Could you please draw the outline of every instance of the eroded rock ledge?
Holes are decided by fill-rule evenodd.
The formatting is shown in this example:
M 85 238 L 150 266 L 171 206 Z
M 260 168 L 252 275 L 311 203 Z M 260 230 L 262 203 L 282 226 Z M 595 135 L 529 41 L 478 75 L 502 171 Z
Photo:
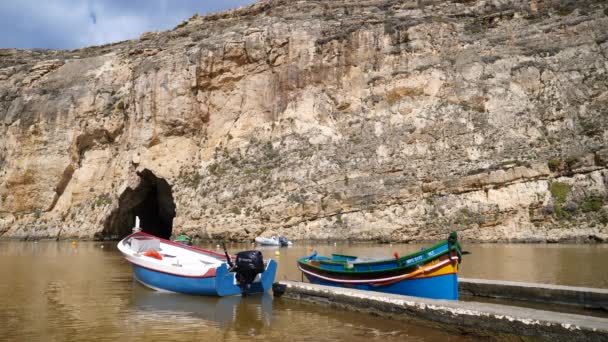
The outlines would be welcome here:
M 263 1 L 246 8 L 203 17 L 194 16 L 171 31 L 145 33 L 137 40 L 70 51 L 0 49 L 0 236 L 6 238 L 101 238 L 126 234 L 136 213 L 156 212 L 146 222 L 205 238 L 250 239 L 260 234 L 283 233 L 294 239 L 333 239 L 405 241 L 442 239 L 449 230 L 460 230 L 462 239 L 478 241 L 604 241 L 608 240 L 608 111 L 608 7 L 604 1 L 276 1 Z

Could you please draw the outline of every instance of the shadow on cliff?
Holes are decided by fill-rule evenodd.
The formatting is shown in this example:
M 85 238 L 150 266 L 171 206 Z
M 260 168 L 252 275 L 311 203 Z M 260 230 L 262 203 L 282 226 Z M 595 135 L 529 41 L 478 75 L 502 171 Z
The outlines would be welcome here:
M 118 208 L 114 210 L 105 221 L 103 231 L 97 234 L 96 238 L 101 239 L 111 238 L 114 239 L 120 239 L 131 233 L 135 223 L 135 216 L 140 217 L 142 231 L 162 238 L 169 239 L 171 235 L 172 231 L 173 218 L 175 217 L 175 205 L 172 194 L 171 187 L 165 179 L 156 177 L 150 170 L 146 169 L 138 173 L 140 180 L 139 185 L 134 189 L 128 188 L 120 195 Z

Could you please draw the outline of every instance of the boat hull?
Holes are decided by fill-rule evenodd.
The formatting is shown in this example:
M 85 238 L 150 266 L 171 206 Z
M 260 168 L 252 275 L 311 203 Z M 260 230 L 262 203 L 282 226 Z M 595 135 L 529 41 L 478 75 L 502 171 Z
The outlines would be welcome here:
M 263 246 L 273 246 L 284 247 L 291 246 L 293 243 L 291 241 L 287 241 L 287 245 L 281 244 L 279 240 L 270 238 L 257 237 L 256 239 L 255 237 L 255 242 Z
M 199 295 L 218 296 L 218 292 L 215 287 L 215 277 L 203 278 L 186 278 L 154 271 L 137 265 L 132 265 L 133 273 L 134 276 L 137 281 L 150 288 L 159 291 L 163 291 L 179 293 Z
M 266 246 L 278 246 L 280 245 L 278 241 L 276 240 L 271 239 L 267 238 L 261 238 L 257 237 L 259 238 L 255 238 L 256 243 Z
M 150 269 L 134 264 L 132 264 L 135 279 L 144 285 L 155 290 L 180 293 L 193 295 L 222 296 L 239 295 L 242 291 L 235 279 L 235 274 L 228 271 L 224 264 L 216 269 L 216 275 L 209 277 L 187 277 L 165 273 Z M 269 290 L 272 286 L 276 272 L 276 262 L 273 260 L 269 260 L 265 270 L 260 276 L 258 280 L 251 284 L 247 290 L 247 294 L 261 293 Z
M 312 283 L 316 284 L 381 292 L 412 296 L 423 297 L 435 299 L 458 300 L 458 283 L 457 266 L 450 264 L 440 269 L 436 272 L 423 276 L 398 281 L 386 284 L 385 285 L 372 283 L 347 283 L 329 280 L 325 277 L 316 276 L 310 273 L 304 273 L 308 280 Z

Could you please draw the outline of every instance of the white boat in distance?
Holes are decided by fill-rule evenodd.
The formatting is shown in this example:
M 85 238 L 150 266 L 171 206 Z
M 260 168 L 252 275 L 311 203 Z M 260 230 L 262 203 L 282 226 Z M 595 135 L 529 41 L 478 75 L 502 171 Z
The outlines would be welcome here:
M 278 246 L 283 247 L 290 246 L 293 244 L 292 242 L 287 240 L 284 236 L 272 236 L 271 238 L 267 238 L 259 236 L 261 237 L 255 237 L 255 242 L 261 245 L 270 246 Z

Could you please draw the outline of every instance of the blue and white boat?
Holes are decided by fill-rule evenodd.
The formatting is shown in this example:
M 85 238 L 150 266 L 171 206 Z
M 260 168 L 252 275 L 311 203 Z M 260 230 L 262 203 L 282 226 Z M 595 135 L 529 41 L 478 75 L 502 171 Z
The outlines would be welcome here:
M 277 264 L 274 260 L 264 261 L 260 251 L 246 251 L 237 253 L 232 263 L 232 258 L 228 253 L 222 254 L 198 248 L 159 238 L 143 232 L 136 232 L 126 237 L 118 243 L 118 248 L 126 259 L 132 266 L 135 279 L 144 285 L 155 290 L 197 295 L 220 296 L 227 296 L 241 294 L 263 293 L 272 287 L 275 277 Z

